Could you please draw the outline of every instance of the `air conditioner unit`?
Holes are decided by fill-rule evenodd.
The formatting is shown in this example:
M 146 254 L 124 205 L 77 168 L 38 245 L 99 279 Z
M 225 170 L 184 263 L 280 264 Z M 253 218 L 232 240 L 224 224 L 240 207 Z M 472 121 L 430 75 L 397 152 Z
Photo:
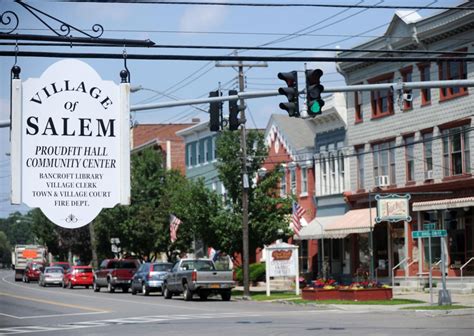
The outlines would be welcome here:
M 379 175 L 381 176 L 377 176 L 375 180 L 375 183 L 377 187 L 384 187 L 389 186 L 389 177 L 386 175 Z
M 433 178 L 433 170 L 429 170 L 425 171 L 425 180 L 432 180 Z

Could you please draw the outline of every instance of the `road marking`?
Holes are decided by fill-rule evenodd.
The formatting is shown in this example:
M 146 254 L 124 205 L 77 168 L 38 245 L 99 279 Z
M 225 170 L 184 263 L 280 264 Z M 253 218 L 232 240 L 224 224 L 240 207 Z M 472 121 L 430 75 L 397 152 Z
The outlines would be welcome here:
M 6 296 L 24 300 L 42 303 L 54 305 L 64 307 L 86 310 L 97 312 L 106 312 L 106 311 L 90 307 L 86 307 L 77 305 L 62 303 L 48 300 L 38 299 L 27 297 L 16 295 L 11 294 L 3 292 L 0 292 L 0 296 Z
M 44 315 L 24 316 L 18 316 L 1 313 L 0 314 L 1 315 L 8 317 L 22 320 L 25 319 L 47 318 L 54 317 L 78 316 L 87 315 L 94 315 L 98 314 L 109 313 L 108 311 L 99 311 L 95 312 L 76 313 L 58 314 Z
M 288 314 L 288 312 L 255 312 L 251 313 L 243 312 L 242 313 L 236 312 L 234 313 L 231 312 L 227 313 L 203 314 L 158 315 L 108 319 L 91 321 L 75 322 L 51 326 L 44 326 L 40 327 L 30 326 L 7 328 L 0 328 L 0 335 L 10 335 L 24 333 L 33 333 L 59 331 L 99 327 L 103 327 L 121 325 L 128 325 L 152 323 L 156 323 L 168 321 L 193 320 L 214 319 L 244 318 L 259 317 L 268 317 Z M 323 314 L 328 312 L 325 310 L 318 311 L 314 310 L 315 311 L 304 311 L 307 312 L 318 313 Z M 294 313 L 301 313 L 301 311 L 291 311 Z

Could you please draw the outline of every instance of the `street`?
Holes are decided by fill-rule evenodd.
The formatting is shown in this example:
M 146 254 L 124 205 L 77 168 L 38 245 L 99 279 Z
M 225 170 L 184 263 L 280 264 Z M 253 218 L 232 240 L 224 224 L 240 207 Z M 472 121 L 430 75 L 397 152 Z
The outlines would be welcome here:
M 25 334 L 64 335 L 128 335 L 132 334 L 149 335 L 163 334 L 170 335 L 294 335 L 439 335 L 443 334 L 456 335 L 472 335 L 473 326 L 472 313 L 449 314 L 423 311 L 397 311 L 395 307 L 381 306 L 379 310 L 362 306 L 347 306 L 343 309 L 329 305 L 312 305 L 306 306 L 289 304 L 245 301 L 233 299 L 229 302 L 223 302 L 218 298 L 201 301 L 186 302 L 180 297 L 175 297 L 171 300 L 166 300 L 158 294 L 145 296 L 120 293 L 110 294 L 103 291 L 96 293 L 89 289 L 77 288 L 72 290 L 55 287 L 42 288 L 35 283 L 14 282 L 12 270 L 1 270 L 0 275 L 0 335 Z

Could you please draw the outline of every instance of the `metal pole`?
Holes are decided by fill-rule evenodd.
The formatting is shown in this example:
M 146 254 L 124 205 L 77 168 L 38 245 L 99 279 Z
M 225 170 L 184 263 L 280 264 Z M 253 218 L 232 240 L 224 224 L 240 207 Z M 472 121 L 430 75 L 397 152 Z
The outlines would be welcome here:
M 244 297 L 250 297 L 249 282 L 249 240 L 248 217 L 248 192 L 249 184 L 247 172 L 247 153 L 245 120 L 245 102 L 241 97 L 240 101 L 241 119 L 242 123 L 241 132 L 241 144 L 243 161 L 242 166 L 242 182 L 243 186 L 242 199 L 242 222 L 243 244 L 243 267 Z M 244 79 L 243 64 L 240 60 L 238 68 L 239 70 L 239 91 L 244 92 Z
M 431 233 L 428 237 L 428 241 L 429 257 L 429 282 L 430 300 L 430 305 L 433 305 L 433 300 L 432 281 L 432 260 L 431 241 Z
M 369 247 L 370 265 L 370 271 L 371 279 L 375 278 L 374 274 L 373 245 L 373 234 L 372 221 L 371 202 L 371 194 L 370 192 L 368 193 L 369 199 L 369 222 L 370 220 L 369 227 L 370 228 L 369 235 Z

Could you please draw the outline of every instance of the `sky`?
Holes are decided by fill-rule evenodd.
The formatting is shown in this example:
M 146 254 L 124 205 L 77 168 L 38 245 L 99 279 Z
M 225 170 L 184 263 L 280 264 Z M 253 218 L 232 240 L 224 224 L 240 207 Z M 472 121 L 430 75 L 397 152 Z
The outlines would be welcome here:
M 57 2 L 51 1 L 24 1 L 37 9 L 91 34 L 93 25 L 100 24 L 105 29 L 102 38 L 149 39 L 159 45 L 263 46 L 300 48 L 351 48 L 384 34 L 396 9 L 327 8 L 313 7 L 267 7 L 180 5 L 124 3 Z M 202 98 L 219 87 L 227 94 L 227 90 L 238 88 L 237 71 L 231 67 L 217 67 L 215 61 L 127 60 L 127 66 L 131 75 L 131 86 L 144 88 L 131 95 L 131 105 Z M 278 72 L 299 71 L 300 91 L 304 86 L 304 74 L 305 64 L 300 62 L 268 62 L 266 67 L 245 68 L 245 92 L 276 90 L 285 83 L 277 79 Z M 118 54 L 230 55 L 234 50 L 185 49 L 163 48 L 148 50 L 141 48 L 116 48 L 19 46 L 19 51 L 78 52 L 104 52 Z M 193 118 L 208 121 L 207 105 L 200 105 L 201 110 L 187 106 L 131 113 L 132 120 L 138 124 L 161 123 L 189 123 Z M 10 145 L 8 128 L 0 128 L 0 218 L 7 217 L 13 211 L 27 211 L 25 206 L 11 206 L 10 201 Z M 279 109 L 278 103 L 287 100 L 282 96 L 246 100 L 247 128 L 265 128 L 272 114 L 287 113 Z M 24 8 L 10 0 L 1 0 L 0 15 L 10 10 L 19 17 L 18 28 L 12 33 L 51 35 L 56 35 Z M 455 6 L 465 1 L 459 0 L 347 0 L 343 1 L 299 0 L 294 3 L 324 3 L 404 6 Z M 0 121 L 10 119 L 10 69 L 15 63 L 15 57 L 0 57 Z M 36 78 L 60 58 L 40 58 L 18 57 L 16 61 L 21 68 L 21 79 Z M 104 80 L 120 81 L 119 73 L 124 67 L 124 60 L 82 59 L 93 67 Z M 338 74 L 334 62 L 306 63 L 308 69 L 320 68 L 325 72 L 320 82 L 327 87 L 345 86 L 344 79 Z M 255 56 L 333 56 L 335 52 L 246 51 L 240 49 L 239 54 Z M 290 3 L 293 1 L 261 0 L 241 0 L 240 2 L 263 3 Z M 417 11 L 423 18 L 439 13 L 439 9 Z M 0 51 L 15 51 L 15 45 L 0 45 Z M 48 19 L 47 23 L 58 31 L 60 25 Z M 85 37 L 80 32 L 70 31 L 74 37 Z M 12 26 L 0 25 L 0 31 L 4 32 Z M 221 62 L 227 64 L 236 62 Z

